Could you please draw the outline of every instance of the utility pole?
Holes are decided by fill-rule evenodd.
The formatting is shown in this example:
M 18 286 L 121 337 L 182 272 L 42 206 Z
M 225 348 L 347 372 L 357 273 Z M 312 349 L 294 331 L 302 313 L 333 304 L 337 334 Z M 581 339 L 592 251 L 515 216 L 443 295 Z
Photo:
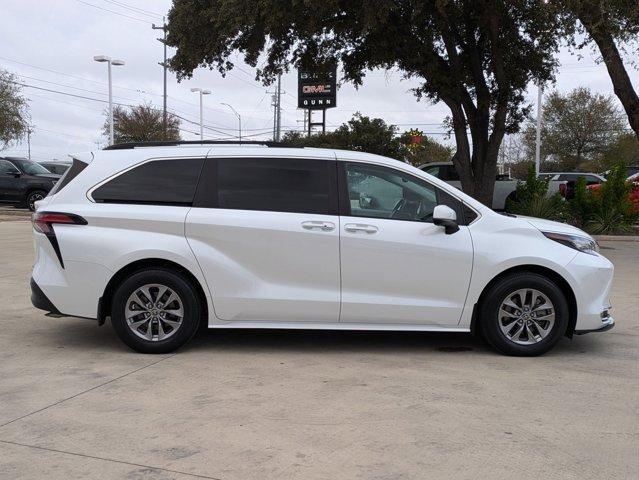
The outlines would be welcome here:
M 159 65 L 163 67 L 163 128 L 165 139 L 167 138 L 167 69 L 167 47 L 166 40 L 167 30 L 167 26 L 165 22 L 165 18 L 163 16 L 163 26 L 157 26 L 152 23 L 152 30 L 163 30 L 163 37 L 156 39 L 163 44 L 163 48 L 164 52 L 163 57 L 163 62 L 158 62 Z
M 281 82 L 281 74 L 278 75 L 277 90 L 277 112 L 276 137 L 275 141 L 279 142 L 281 139 Z
M 541 150 L 541 126 L 543 111 L 542 107 L 543 91 L 543 86 L 540 82 L 538 85 L 537 114 L 536 129 L 535 163 L 535 170 L 537 177 L 540 172 Z

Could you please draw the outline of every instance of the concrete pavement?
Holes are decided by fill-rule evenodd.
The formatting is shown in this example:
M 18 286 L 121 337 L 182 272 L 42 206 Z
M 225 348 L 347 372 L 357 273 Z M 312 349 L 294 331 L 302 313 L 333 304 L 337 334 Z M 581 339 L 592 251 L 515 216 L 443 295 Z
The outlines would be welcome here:
M 46 318 L 29 304 L 28 280 L 33 257 L 30 226 L 27 222 L 0 222 L 0 409 L 0 479 L 167 479 L 212 478 L 224 480 L 267 479 L 540 479 L 639 479 L 639 245 L 631 242 L 605 242 L 603 251 L 617 266 L 612 300 L 618 327 L 607 333 L 564 339 L 549 355 L 531 359 L 504 357 L 492 352 L 480 341 L 464 335 L 265 331 L 220 331 L 200 333 L 188 347 L 174 355 L 150 356 L 133 353 L 120 343 L 109 326 L 99 328 L 89 320 Z

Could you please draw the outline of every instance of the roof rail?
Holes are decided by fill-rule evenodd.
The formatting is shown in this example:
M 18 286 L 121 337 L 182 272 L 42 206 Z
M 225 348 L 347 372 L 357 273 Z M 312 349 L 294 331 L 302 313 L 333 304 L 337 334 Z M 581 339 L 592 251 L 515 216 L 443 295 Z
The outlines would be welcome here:
M 232 141 L 228 140 L 222 141 L 210 140 L 180 141 L 159 141 L 137 142 L 120 143 L 105 147 L 104 150 L 111 150 L 132 149 L 138 147 L 164 147 L 186 145 L 257 145 L 271 147 L 296 148 L 289 145 L 282 144 L 281 142 L 267 141 Z

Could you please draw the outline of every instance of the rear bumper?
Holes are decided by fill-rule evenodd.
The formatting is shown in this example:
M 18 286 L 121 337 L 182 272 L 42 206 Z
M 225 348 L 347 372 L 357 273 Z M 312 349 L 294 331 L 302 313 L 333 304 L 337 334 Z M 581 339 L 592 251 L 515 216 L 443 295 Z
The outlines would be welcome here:
M 31 293 L 31 301 L 34 307 L 38 309 L 46 311 L 57 315 L 61 315 L 61 313 L 43 292 L 32 277 L 30 281 Z

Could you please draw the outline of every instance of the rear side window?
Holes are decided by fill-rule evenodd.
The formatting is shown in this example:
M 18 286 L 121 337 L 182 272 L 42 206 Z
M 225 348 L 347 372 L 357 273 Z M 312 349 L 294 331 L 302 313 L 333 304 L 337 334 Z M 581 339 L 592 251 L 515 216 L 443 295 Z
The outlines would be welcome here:
M 96 202 L 109 203 L 152 204 L 159 205 L 181 205 L 188 206 L 192 204 L 197 184 L 204 159 L 178 159 L 150 161 L 123 173 L 93 191 L 92 196 Z
M 50 196 L 58 192 L 72 181 L 81 172 L 86 168 L 87 164 L 79 160 L 74 159 L 72 165 L 65 172 L 62 176 L 57 182 L 49 193 Z
M 329 169 L 335 162 L 319 160 L 265 158 L 232 158 L 228 159 L 217 159 L 217 208 L 298 213 L 330 214 L 330 182 Z

